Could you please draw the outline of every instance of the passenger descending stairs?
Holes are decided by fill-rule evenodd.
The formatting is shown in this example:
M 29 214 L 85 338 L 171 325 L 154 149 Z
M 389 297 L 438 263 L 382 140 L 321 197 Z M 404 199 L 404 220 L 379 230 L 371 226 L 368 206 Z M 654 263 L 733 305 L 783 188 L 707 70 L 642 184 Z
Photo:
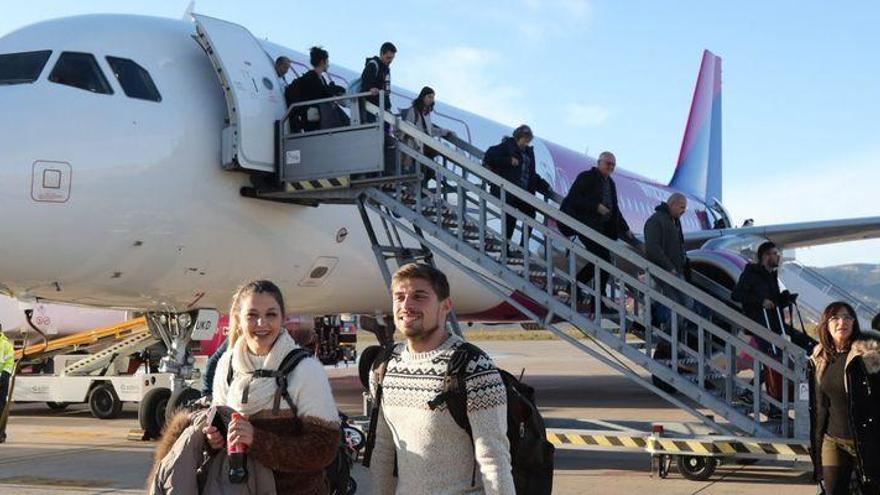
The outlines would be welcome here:
M 438 141 L 391 114 L 380 115 L 399 133 L 392 162 L 381 176 L 362 183 L 354 177 L 348 190 L 292 192 L 287 188 L 251 192 L 247 195 L 273 200 L 320 203 L 325 200 L 358 204 L 386 281 L 390 276 L 387 260 L 402 262 L 407 248 L 440 256 L 526 315 L 553 331 L 557 336 L 704 421 L 720 434 L 808 439 L 809 423 L 806 354 L 802 349 L 752 322 L 721 302 L 560 212 L 556 205 L 533 196 L 482 167 L 472 150 L 458 149 Z M 614 252 L 619 265 L 604 261 L 586 250 L 581 244 L 560 234 L 549 220 L 571 226 L 577 233 Z M 762 365 L 781 374 L 783 382 L 781 399 L 768 395 L 753 377 L 760 374 Z M 528 248 L 506 241 L 504 214 L 516 216 Z M 780 360 L 751 347 L 746 331 L 767 340 L 780 351 Z M 576 273 L 587 263 L 596 264 L 596 274 L 589 286 L 576 282 Z M 513 198 L 536 209 L 535 219 L 507 205 Z M 301 145 L 297 141 L 312 137 L 282 136 L 279 148 L 285 151 Z M 608 275 L 612 293 L 598 294 L 599 272 Z M 433 161 L 419 151 L 426 142 L 440 153 Z M 565 321 L 580 331 L 585 338 L 576 338 L 565 332 Z M 384 239 L 372 228 L 378 219 Z M 498 186 L 498 196 L 491 194 L 487 185 Z M 378 110 L 367 103 L 367 110 L 378 116 Z M 604 305 L 609 311 L 591 311 Z M 332 156 L 332 145 L 323 150 Z M 434 179 L 422 181 L 428 173 Z

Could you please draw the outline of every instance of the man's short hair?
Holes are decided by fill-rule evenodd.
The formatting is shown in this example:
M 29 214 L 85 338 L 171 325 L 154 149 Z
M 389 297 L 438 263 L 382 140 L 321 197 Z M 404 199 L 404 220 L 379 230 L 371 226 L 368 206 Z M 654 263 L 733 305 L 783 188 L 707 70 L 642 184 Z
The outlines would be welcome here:
M 396 47 L 393 43 L 389 42 L 384 42 L 381 46 L 380 51 L 380 55 L 390 52 L 394 53 L 398 52 Z
M 310 62 L 313 67 L 317 67 L 329 58 L 329 54 L 326 50 L 319 46 L 315 46 L 310 49 Z
M 515 140 L 519 140 L 522 136 L 530 140 L 534 137 L 531 128 L 526 125 L 521 125 L 514 130 L 512 135 Z
M 599 154 L 599 155 L 597 159 L 597 163 L 609 157 L 613 157 L 615 156 L 612 152 L 608 151 L 604 151 Z
M 283 62 L 292 63 L 289 57 L 285 56 L 278 56 L 275 61 L 275 65 L 276 67 L 282 64 Z
M 419 279 L 427 281 L 431 286 L 440 301 L 447 299 L 450 295 L 450 289 L 447 277 L 443 272 L 429 265 L 418 263 L 410 263 L 401 267 L 393 274 L 391 283 L 392 287 L 403 281 L 415 279 Z
M 685 195 L 681 193 L 677 192 L 670 194 L 666 202 L 669 205 L 680 202 L 687 202 L 687 199 Z
M 759 264 L 762 261 L 764 254 L 777 247 L 772 241 L 766 241 L 759 245 L 757 252 L 757 260 Z

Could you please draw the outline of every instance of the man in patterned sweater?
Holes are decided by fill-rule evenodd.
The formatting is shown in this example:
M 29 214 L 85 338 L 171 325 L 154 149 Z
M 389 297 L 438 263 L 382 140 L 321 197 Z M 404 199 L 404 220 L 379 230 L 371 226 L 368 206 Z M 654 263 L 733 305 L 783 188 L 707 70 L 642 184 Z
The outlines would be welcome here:
M 483 353 L 473 357 L 467 365 L 467 416 L 471 425 L 473 441 L 454 420 L 445 404 L 432 410 L 427 403 L 444 390 L 444 378 L 451 355 L 464 341 L 446 330 L 446 318 L 452 307 L 448 282 L 444 274 L 435 268 L 421 264 L 409 264 L 399 269 L 392 278 L 393 309 L 396 327 L 406 338 L 406 344 L 397 344 L 382 381 L 382 396 L 370 469 L 377 494 L 435 495 L 490 494 L 514 495 L 515 491 L 510 457 L 506 417 L 507 406 L 506 393 L 501 377 L 490 358 Z M 376 379 L 375 373 L 370 384 L 375 397 Z

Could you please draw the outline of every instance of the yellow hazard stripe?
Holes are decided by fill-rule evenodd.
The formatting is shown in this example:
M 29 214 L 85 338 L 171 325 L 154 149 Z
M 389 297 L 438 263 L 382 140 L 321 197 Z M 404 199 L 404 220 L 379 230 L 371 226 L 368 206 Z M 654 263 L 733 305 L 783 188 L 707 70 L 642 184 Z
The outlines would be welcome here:
M 598 447 L 604 449 L 641 449 L 658 453 L 733 456 L 748 454 L 791 456 L 802 456 L 808 454 L 808 447 L 804 444 L 747 442 L 733 441 L 714 441 L 710 439 L 695 440 L 668 438 L 657 438 L 649 436 L 615 435 L 601 435 L 591 434 L 547 432 L 547 440 L 558 447 L 575 446 Z
M 286 188 L 287 192 L 310 191 L 321 189 L 327 189 L 349 187 L 350 185 L 350 178 L 347 176 L 342 176 L 336 177 L 318 179 L 303 181 L 296 181 L 287 183 Z
M 714 444 L 721 452 L 723 454 L 733 455 L 737 453 L 736 449 L 728 442 L 718 442 Z

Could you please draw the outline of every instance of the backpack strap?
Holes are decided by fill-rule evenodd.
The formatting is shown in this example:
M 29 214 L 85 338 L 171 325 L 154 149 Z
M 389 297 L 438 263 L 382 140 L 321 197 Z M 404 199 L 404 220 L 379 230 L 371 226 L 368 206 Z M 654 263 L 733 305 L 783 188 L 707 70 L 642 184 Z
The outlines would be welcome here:
M 271 372 L 271 376 L 275 377 L 277 387 L 273 404 L 273 415 L 278 415 L 280 408 L 280 400 L 283 398 L 294 416 L 296 416 L 296 408 L 289 394 L 288 387 L 288 380 L 289 376 L 303 360 L 311 356 L 311 352 L 303 348 L 299 347 L 290 351 L 282 361 L 277 370 Z
M 477 347 L 467 342 L 463 342 L 452 354 L 447 365 L 447 369 L 444 379 L 444 390 L 427 403 L 432 412 L 443 403 L 447 403 L 447 408 L 455 422 L 468 434 L 474 455 L 474 463 L 472 471 L 472 480 L 471 487 L 475 486 L 477 466 L 472 430 L 467 413 L 467 395 L 466 382 L 468 375 L 468 364 L 473 360 L 478 358 L 483 352 Z
M 273 415 L 278 415 L 280 408 L 280 401 L 283 397 L 294 416 L 296 413 L 296 409 L 287 389 L 288 385 L 288 377 L 302 360 L 312 355 L 311 351 L 301 348 L 297 348 L 290 351 L 283 359 L 277 370 L 267 370 L 261 369 L 255 370 L 252 374 L 252 378 L 275 378 L 277 387 L 273 404 Z M 231 354 L 227 374 L 227 386 L 232 383 L 234 373 Z M 242 395 L 242 403 L 247 403 L 249 394 L 249 385 L 246 385 Z
M 367 440 L 364 449 L 362 465 L 366 467 L 370 466 L 371 458 L 375 443 L 378 420 L 382 398 L 382 385 L 389 361 L 400 354 L 401 344 L 393 344 L 382 349 L 373 363 L 371 372 L 376 385 L 376 389 L 370 413 L 370 420 L 367 433 Z M 395 461 L 395 475 L 397 465 Z

